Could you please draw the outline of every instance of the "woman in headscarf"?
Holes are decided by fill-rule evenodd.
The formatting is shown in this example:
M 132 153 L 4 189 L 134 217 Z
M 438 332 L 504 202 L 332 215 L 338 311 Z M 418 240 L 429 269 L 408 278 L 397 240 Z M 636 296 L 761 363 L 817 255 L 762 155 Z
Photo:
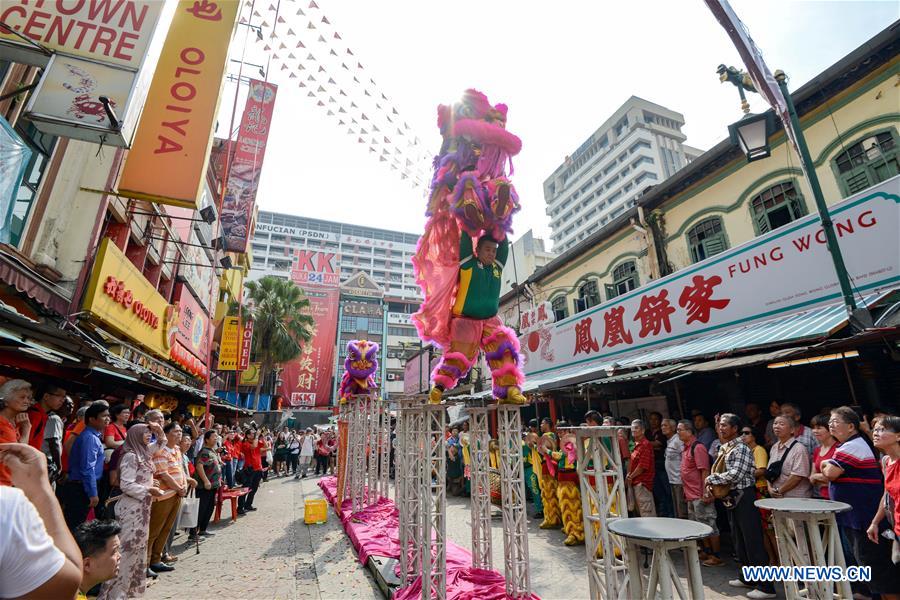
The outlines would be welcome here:
M 120 540 L 121 559 L 117 576 L 102 585 L 98 600 L 122 600 L 144 596 L 146 576 L 151 575 L 147 568 L 147 546 L 152 497 L 161 495 L 162 491 L 155 485 L 153 478 L 153 466 L 150 428 L 144 424 L 137 424 L 128 429 L 123 447 L 124 451 L 119 466 L 119 486 L 122 493 L 115 507 L 115 516 L 121 527 Z

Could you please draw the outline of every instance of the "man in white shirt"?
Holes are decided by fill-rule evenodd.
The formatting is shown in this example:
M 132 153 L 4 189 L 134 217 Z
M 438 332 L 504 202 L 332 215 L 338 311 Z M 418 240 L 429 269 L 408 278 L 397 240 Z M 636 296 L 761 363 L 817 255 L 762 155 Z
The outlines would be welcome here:
M 0 486 L 0 598 L 13 598 L 27 595 L 38 598 L 73 598 L 78 590 L 82 575 L 82 560 L 80 552 L 66 524 L 61 510 L 48 480 L 46 458 L 42 452 L 24 444 L 0 444 L 0 462 L 9 469 L 12 482 L 16 487 Z
M 667 439 L 665 450 L 665 468 L 669 483 L 671 487 L 676 517 L 686 519 L 688 514 L 682 486 L 681 473 L 682 452 L 685 445 L 676 433 L 677 422 L 672 419 L 664 419 L 661 423 L 661 430 Z

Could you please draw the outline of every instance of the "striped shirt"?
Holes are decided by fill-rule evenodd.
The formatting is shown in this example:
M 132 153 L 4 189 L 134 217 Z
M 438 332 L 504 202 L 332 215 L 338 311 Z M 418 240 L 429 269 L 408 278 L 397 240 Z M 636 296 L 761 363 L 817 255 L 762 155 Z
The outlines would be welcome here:
M 833 457 L 828 460 L 842 469 L 841 475 L 829 484 L 829 495 L 831 500 L 848 503 L 852 510 L 837 514 L 838 525 L 865 531 L 873 519 L 884 491 L 881 468 L 870 447 L 858 433 L 838 446 Z
M 162 448 L 154 454 L 153 458 L 154 468 L 154 477 L 159 482 L 159 486 L 165 493 L 161 496 L 154 499 L 156 501 L 167 499 L 175 495 L 177 491 L 171 487 L 159 477 L 161 474 L 166 473 L 173 478 L 178 485 L 183 488 L 186 483 L 186 478 L 183 467 L 182 454 L 179 448 L 175 447 L 171 448 L 167 446 Z

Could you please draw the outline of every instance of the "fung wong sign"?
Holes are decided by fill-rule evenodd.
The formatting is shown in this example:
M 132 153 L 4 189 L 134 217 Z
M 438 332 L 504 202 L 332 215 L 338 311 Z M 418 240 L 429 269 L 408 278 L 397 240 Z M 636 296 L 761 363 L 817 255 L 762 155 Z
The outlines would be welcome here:
M 665 344 L 685 340 L 715 331 L 795 312 L 842 300 L 840 289 L 818 215 L 812 214 L 715 256 L 559 322 L 528 333 L 521 338 L 526 375 L 534 375 L 573 365 L 613 360 Z M 829 207 L 849 275 L 858 294 L 900 285 L 900 175 Z

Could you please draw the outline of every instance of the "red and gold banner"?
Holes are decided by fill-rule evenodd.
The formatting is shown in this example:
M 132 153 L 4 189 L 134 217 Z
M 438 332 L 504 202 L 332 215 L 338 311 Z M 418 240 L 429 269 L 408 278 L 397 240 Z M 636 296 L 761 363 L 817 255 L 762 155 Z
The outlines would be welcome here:
M 326 406 L 330 404 L 332 389 L 332 376 L 334 372 L 334 354 L 337 325 L 339 292 L 337 288 L 328 289 L 311 287 L 305 291 L 310 303 L 310 314 L 315 320 L 314 332 L 312 342 L 304 346 L 301 356 L 296 360 L 286 363 L 282 375 L 283 382 L 280 391 L 292 407 L 305 406 L 310 407 Z
M 249 91 L 229 173 L 221 215 L 222 230 L 225 240 L 225 251 L 245 253 L 251 230 L 253 210 L 261 173 L 273 113 L 277 87 L 271 83 L 250 79 Z

